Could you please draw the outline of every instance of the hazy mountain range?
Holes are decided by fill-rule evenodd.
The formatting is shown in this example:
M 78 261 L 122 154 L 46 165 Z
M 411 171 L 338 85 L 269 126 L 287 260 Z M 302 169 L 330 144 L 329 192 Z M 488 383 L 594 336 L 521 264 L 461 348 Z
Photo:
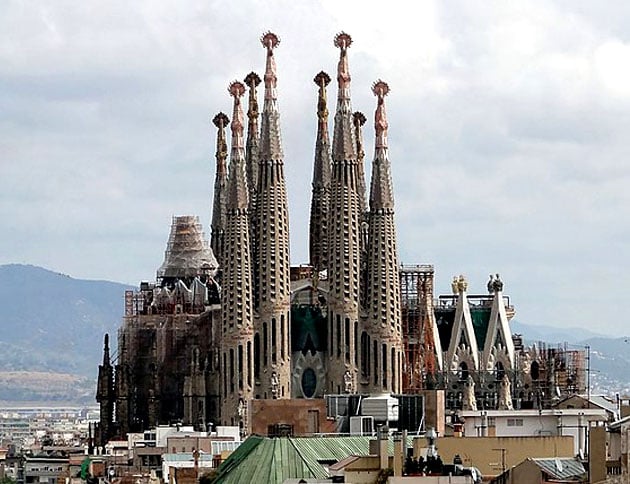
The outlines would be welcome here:
M 123 284 L 104 281 L 79 280 L 35 266 L 10 264 L 0 266 L 0 400 L 75 400 L 79 398 L 94 402 L 94 384 L 98 364 L 102 357 L 103 334 L 109 332 L 114 338 L 124 310 L 124 290 L 131 288 Z
M 115 352 L 115 335 L 124 311 L 124 291 L 132 287 L 123 284 L 105 281 L 80 280 L 35 266 L 11 264 L 0 266 L 0 400 L 68 400 L 94 403 L 95 378 L 102 355 L 103 334 L 109 332 L 113 341 L 112 348 Z M 514 320 L 511 324 L 513 333 L 521 333 L 529 345 L 540 340 L 556 345 L 566 342 L 575 347 L 591 346 L 591 379 L 596 389 L 627 394 L 630 385 L 626 370 L 630 364 L 630 344 L 627 338 L 611 338 L 580 328 L 559 328 L 527 324 Z

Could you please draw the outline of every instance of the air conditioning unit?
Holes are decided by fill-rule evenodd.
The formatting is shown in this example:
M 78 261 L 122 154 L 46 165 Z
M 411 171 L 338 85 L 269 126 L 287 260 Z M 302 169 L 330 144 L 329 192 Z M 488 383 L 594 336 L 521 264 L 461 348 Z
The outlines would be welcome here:
M 354 416 L 350 418 L 350 434 L 357 436 L 371 436 L 375 434 L 374 418 L 371 416 Z
M 387 394 L 382 396 L 364 398 L 362 402 L 361 413 L 364 416 L 372 416 L 375 421 L 387 423 L 390 422 L 397 422 L 399 417 L 399 400 Z

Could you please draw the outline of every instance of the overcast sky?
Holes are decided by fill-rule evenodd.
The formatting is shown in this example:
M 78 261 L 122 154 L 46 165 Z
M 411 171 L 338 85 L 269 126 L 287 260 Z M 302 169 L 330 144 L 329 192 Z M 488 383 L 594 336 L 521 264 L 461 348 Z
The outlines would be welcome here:
M 484 293 L 488 273 L 500 272 L 522 323 L 586 327 L 602 333 L 627 333 L 623 305 L 630 282 L 630 161 L 630 2 L 601 3 L 584 0 L 513 2 L 479 0 L 405 2 L 144 0 L 140 1 L 3 0 L 0 18 L 0 263 L 32 263 L 76 277 L 134 283 L 153 278 L 162 261 L 172 215 L 198 214 L 208 234 L 214 174 L 215 129 L 209 120 L 220 110 L 232 114 L 227 84 L 253 70 L 263 74 L 265 54 L 258 38 L 269 29 L 282 38 L 276 53 L 279 98 L 290 209 L 292 263 L 307 261 L 308 215 L 316 123 L 317 88 L 311 79 L 323 68 L 334 78 L 339 51 L 333 46 L 334 35 L 343 29 L 354 37 L 349 54 L 354 109 L 366 113 L 367 171 L 372 160 L 374 99 L 369 86 L 380 77 L 391 85 L 387 103 L 400 258 L 403 263 L 434 263 L 436 270 L 436 293 L 449 293 L 451 276 L 462 273 L 468 277 L 471 292 Z M 331 82 L 329 108 L 333 112 L 337 86 Z

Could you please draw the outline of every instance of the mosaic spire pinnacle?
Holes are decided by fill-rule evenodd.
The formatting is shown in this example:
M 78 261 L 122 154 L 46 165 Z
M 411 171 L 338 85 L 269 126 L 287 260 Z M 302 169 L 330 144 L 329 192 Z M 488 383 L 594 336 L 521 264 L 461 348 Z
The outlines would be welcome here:
M 384 98 L 389 92 L 389 85 L 380 79 L 373 84 L 372 90 L 378 100 L 375 115 L 376 146 L 376 148 L 387 148 L 387 134 L 388 126 L 385 107 Z
M 261 43 L 267 52 L 264 78 L 265 90 L 262 120 L 261 125 L 260 148 L 259 155 L 261 160 L 282 160 L 283 156 L 280 132 L 279 117 L 276 88 L 277 84 L 277 70 L 273 51 L 279 45 L 280 41 L 277 35 L 268 31 L 261 37 Z
M 371 189 L 370 196 L 370 209 L 375 210 L 386 209 L 393 210 L 394 202 L 390 164 L 387 151 L 387 136 L 388 124 L 386 114 L 384 97 L 389 93 L 389 86 L 384 82 L 379 80 L 374 83 L 372 90 L 377 99 L 377 106 L 375 112 L 375 156 L 373 164 Z
M 262 35 L 261 41 L 262 45 L 267 49 L 266 67 L 264 76 L 265 88 L 265 100 L 270 99 L 277 99 L 276 91 L 277 73 L 276 65 L 273 53 L 273 50 L 279 45 L 280 41 L 279 37 L 275 34 L 271 32 L 268 32 Z
M 365 155 L 363 136 L 363 127 L 366 121 L 366 116 L 361 112 L 357 111 L 353 113 L 354 130 L 356 142 L 357 164 L 357 189 L 359 197 L 360 206 L 360 210 L 363 214 L 367 211 L 366 194 L 367 192 L 366 187 L 364 161 Z
M 214 185 L 214 195 L 212 211 L 211 228 L 211 247 L 214 254 L 218 261 L 221 267 L 223 263 L 222 256 L 224 241 L 224 234 L 226 221 L 227 201 L 227 189 L 228 177 L 227 164 L 228 150 L 226 138 L 226 129 L 229 124 L 229 118 L 222 111 L 213 117 L 213 123 L 217 128 L 216 153 L 216 171 Z
M 228 182 L 228 208 L 231 210 L 242 210 L 248 208 L 248 200 L 247 185 L 244 170 L 244 116 L 241 103 L 241 98 L 245 92 L 245 87 L 240 81 L 234 81 L 229 86 L 228 91 L 234 99 L 233 110 L 233 120 L 231 126 L 231 151 L 230 170 Z
M 328 216 L 331 170 L 331 163 L 330 146 L 328 132 L 328 116 L 326 87 L 330 82 L 330 76 L 322 71 L 315 76 L 314 81 L 319 88 L 317 110 L 318 124 L 312 185 L 312 193 L 310 219 L 309 256 L 310 265 L 314 267 L 317 272 L 327 268 L 328 246 Z
M 350 93 L 349 91 L 351 78 L 349 70 L 347 55 L 347 50 L 352 43 L 351 36 L 345 32 L 341 32 L 335 36 L 334 43 L 340 50 L 340 58 L 338 63 L 337 76 L 339 91 L 339 97 L 350 100 Z
M 227 166 L 226 162 L 228 154 L 226 136 L 226 129 L 229 124 L 229 119 L 225 113 L 219 112 L 212 120 L 213 124 L 217 127 L 217 134 L 216 151 L 215 155 L 217 164 L 217 175 L 227 175 Z
M 252 250 L 255 250 L 256 243 L 254 238 L 255 226 L 255 216 L 256 194 L 258 186 L 258 177 L 259 169 L 258 165 L 259 147 L 259 136 L 258 123 L 259 111 L 256 88 L 261 82 L 260 78 L 255 72 L 251 72 L 245 77 L 244 82 L 249 90 L 247 118 L 248 116 L 248 123 L 246 147 L 245 161 L 249 194 L 250 231 L 252 229 Z
M 346 160 L 356 162 L 356 148 L 354 138 L 352 114 L 350 95 L 350 82 L 351 78 L 348 64 L 347 51 L 352 42 L 351 36 L 343 31 L 335 36 L 334 43 L 340 50 L 340 56 L 337 71 L 338 91 L 333 140 L 333 159 L 336 161 Z

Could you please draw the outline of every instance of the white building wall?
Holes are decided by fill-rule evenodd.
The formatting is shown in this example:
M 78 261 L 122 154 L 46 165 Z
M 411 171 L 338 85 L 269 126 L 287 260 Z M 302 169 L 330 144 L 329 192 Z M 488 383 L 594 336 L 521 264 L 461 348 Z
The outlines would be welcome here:
M 477 411 L 461 411 L 460 416 L 464 418 L 464 428 L 465 436 L 487 436 L 492 434 L 498 437 L 540 436 L 572 436 L 574 440 L 575 455 L 587 451 L 588 425 L 606 422 L 607 418 L 606 411 L 598 409 L 551 409 L 549 410 L 523 410 L 503 411 L 499 410 Z M 494 426 L 494 434 L 491 428 Z

